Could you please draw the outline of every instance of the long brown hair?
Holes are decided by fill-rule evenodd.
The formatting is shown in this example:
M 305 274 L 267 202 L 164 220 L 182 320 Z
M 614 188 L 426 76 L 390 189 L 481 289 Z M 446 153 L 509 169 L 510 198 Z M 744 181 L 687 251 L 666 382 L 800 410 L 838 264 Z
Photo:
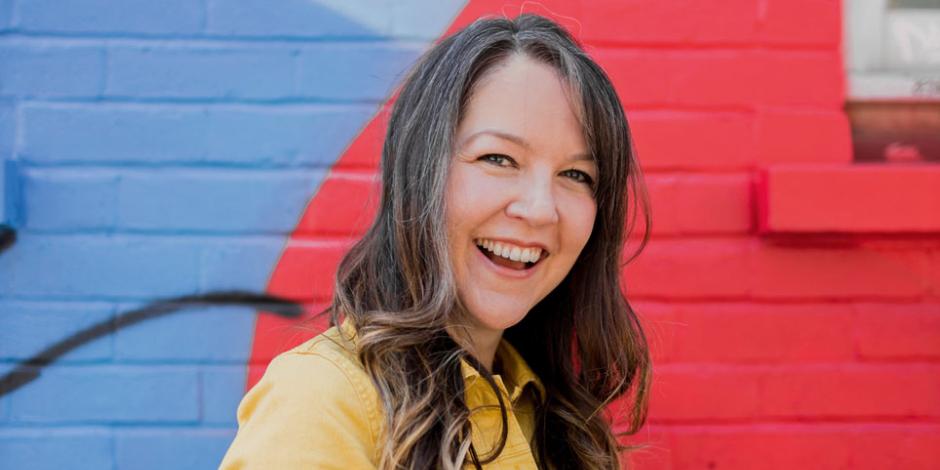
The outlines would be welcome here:
M 584 137 L 599 169 L 595 197 L 598 211 L 590 239 L 567 277 L 519 323 L 505 331 L 505 338 L 516 347 L 543 382 L 548 396 L 537 406 L 534 448 L 542 468 L 619 468 L 620 448 L 605 411 L 606 404 L 626 394 L 631 405 L 627 433 L 635 432 L 645 421 L 651 369 L 647 345 L 640 323 L 622 293 L 620 281 L 625 237 L 637 214 L 643 214 L 649 227 L 649 213 L 625 115 L 609 79 L 565 30 L 547 18 L 523 14 L 512 20 L 503 18 L 481 19 L 442 41 L 426 53 L 411 70 L 392 109 L 381 161 L 382 194 L 375 222 L 340 263 L 331 314 L 334 325 L 347 317 L 357 329 L 357 354 L 378 391 L 385 416 L 379 468 L 459 468 L 468 454 L 477 465 L 493 460 L 505 445 L 507 408 L 502 402 L 503 439 L 493 452 L 479 457 L 470 448 L 470 413 L 466 405 L 460 360 L 470 362 L 495 389 L 491 373 L 468 353 L 461 339 L 449 336 L 446 329 L 466 316 L 459 300 L 449 259 L 444 220 L 444 194 L 456 130 L 475 83 L 487 72 L 513 54 L 522 54 L 554 67 L 570 87 L 581 117 Z

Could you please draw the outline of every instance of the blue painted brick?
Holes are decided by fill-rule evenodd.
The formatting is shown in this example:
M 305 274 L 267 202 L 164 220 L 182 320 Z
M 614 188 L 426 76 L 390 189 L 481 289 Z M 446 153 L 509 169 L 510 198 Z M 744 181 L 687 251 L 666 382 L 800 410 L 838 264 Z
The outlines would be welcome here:
M 16 125 L 15 109 L 13 103 L 8 101 L 0 101 L 0 225 L 16 226 L 20 207 L 19 173 L 16 163 L 12 159 Z
M 13 6 L 14 0 L 0 0 L 0 31 L 6 30 L 10 28 L 12 24 L 12 20 Z
M 0 227 L 7 225 L 11 225 L 12 213 L 13 200 L 12 196 L 8 194 L 12 185 L 8 183 L 9 176 L 7 166 L 7 161 L 0 157 Z
M 0 155 L 0 225 L 5 225 L 9 227 L 15 227 L 19 224 L 20 206 L 19 173 L 16 166 L 16 162 L 12 160 L 6 160 Z
M 38 168 L 31 168 L 24 171 L 22 192 L 23 204 L 23 224 L 29 229 L 50 230 L 110 229 L 114 227 L 117 216 L 117 203 L 119 176 L 117 172 L 108 170 Z
M 16 117 L 15 106 L 13 102 L 9 100 L 0 100 L 0 160 L 12 158 L 13 153 L 16 123 Z
M 0 360 L 23 360 L 36 354 L 53 344 L 63 340 L 83 329 L 111 320 L 113 307 L 107 303 L 26 301 L 0 301 Z M 109 334 L 76 349 L 59 359 L 57 363 L 77 361 L 99 361 L 110 360 L 112 356 L 112 336 Z
M 251 48 L 159 47 L 128 47 L 112 49 L 109 53 L 108 84 L 106 94 L 120 97 L 203 98 L 276 99 L 290 96 L 293 85 L 293 52 L 283 47 L 264 46 Z
M 11 248 L 0 256 L 0 273 L 16 273 L 0 284 L 0 295 L 37 296 L 45 298 L 67 296 L 100 296 L 134 298 L 144 298 L 185 294 L 196 290 L 198 275 L 199 244 L 192 240 L 178 237 L 168 238 L 94 235 L 39 235 L 23 233 Z
M 150 0 L 33 0 L 25 1 L 21 0 L 18 4 L 18 28 L 27 31 L 75 33 L 111 33 L 150 34 L 194 34 L 201 31 L 205 22 L 205 7 L 204 0 L 162 0 L 157 2 Z
M 202 362 L 243 363 L 249 359 L 254 331 L 255 309 L 240 307 L 206 307 L 184 309 L 134 325 L 119 328 L 114 337 L 116 361 Z M 119 312 L 127 312 L 136 307 L 131 305 L 122 305 Z
M 121 429 L 115 433 L 115 454 L 116 468 L 120 470 L 162 470 L 166 469 L 195 470 L 218 468 L 224 455 L 236 432 L 232 429 Z
M 31 104 L 23 107 L 21 156 L 23 160 L 45 164 L 73 162 L 126 163 L 184 163 L 206 162 L 246 165 L 310 165 L 326 167 L 332 164 L 363 124 L 375 111 L 374 106 L 304 106 L 292 107 L 242 106 L 119 105 L 97 106 L 66 104 Z
M 237 427 L 237 408 L 244 394 L 247 377 L 247 368 L 242 365 L 238 366 L 203 366 L 200 372 L 202 383 L 201 409 L 202 423 L 208 425 L 223 425 Z
M 207 33 L 217 35 L 268 37 L 322 37 L 345 38 L 375 38 L 387 35 L 390 24 L 388 17 L 388 8 L 385 2 L 351 2 L 340 0 L 280 0 L 274 9 L 268 0 L 208 0 L 208 14 Z
M 209 135 L 209 152 L 211 161 L 232 162 L 256 165 L 309 165 L 323 168 L 331 166 L 365 123 L 375 113 L 375 106 L 369 105 L 343 106 L 324 106 L 320 105 L 281 108 L 245 107 L 213 111 Z
M 104 66 L 105 55 L 103 49 L 97 47 L 48 45 L 34 42 L 15 42 L 3 44 L 0 49 L 0 94 L 9 96 L 38 97 L 83 96 L 98 96 L 103 86 Z
M 205 232 L 289 233 L 294 227 L 311 195 L 322 178 L 323 170 L 256 170 L 252 171 L 211 169 L 205 170 L 148 171 L 127 172 L 121 179 L 119 195 L 118 227 L 139 230 L 187 230 Z
M 42 162 L 165 162 L 200 161 L 205 159 L 207 147 L 208 111 L 204 108 L 191 106 L 151 105 L 120 105 L 104 106 L 65 104 L 35 104 L 23 106 L 21 110 L 22 141 L 21 156 L 24 160 Z
M 32 429 L 0 428 L 0 468 L 6 469 L 53 470 L 69 469 L 82 470 L 113 469 L 113 441 L 110 431 L 105 429 Z
M 435 40 L 443 34 L 463 8 L 467 0 L 439 0 L 435 1 L 421 0 L 394 0 L 390 4 L 391 36 L 398 38 L 409 38 L 431 40 Z
M 241 238 L 237 240 L 228 240 L 224 243 L 217 243 L 204 248 L 200 262 L 200 292 L 223 290 L 246 290 L 259 292 L 264 290 L 275 263 L 284 246 L 284 237 L 261 237 Z
M 0 399 L 0 423 L 5 423 L 9 418 L 9 397 L 3 395 Z M 14 368 L 14 366 L 11 362 L 6 364 L 0 364 L 0 375 L 5 374 Z M 0 431 L 1 433 L 4 425 L 0 424 Z
M 199 374 L 193 367 L 153 366 L 63 366 L 46 366 L 39 378 L 13 393 L 10 402 L 10 421 L 20 423 L 179 423 L 196 423 L 199 418 Z
M 415 61 L 422 51 L 423 47 L 392 44 L 351 44 L 326 44 L 308 47 L 301 50 L 298 60 L 298 71 L 299 77 L 298 92 L 301 96 L 320 99 L 337 100 L 364 100 L 384 102 L 409 66 Z

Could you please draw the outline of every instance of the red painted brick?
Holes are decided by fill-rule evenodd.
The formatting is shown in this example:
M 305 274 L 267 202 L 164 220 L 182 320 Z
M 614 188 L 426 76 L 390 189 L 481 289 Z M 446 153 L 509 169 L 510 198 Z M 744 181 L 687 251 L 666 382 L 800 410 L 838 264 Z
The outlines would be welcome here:
M 380 196 L 379 186 L 373 173 L 351 173 L 333 171 L 325 180 L 305 211 L 303 218 L 295 229 L 297 234 L 345 236 L 361 236 L 373 221 Z
M 685 426 L 657 425 L 649 426 L 627 441 L 636 444 L 646 444 L 647 448 L 631 454 L 630 459 L 634 468 L 642 470 L 705 469 L 747 470 L 753 469 L 786 470 L 796 468 L 827 469 L 882 469 L 891 468 L 919 470 L 936 469 L 940 464 L 940 425 L 882 424 L 760 424 L 756 425 L 711 426 Z
M 245 388 L 246 392 L 255 386 L 259 382 L 263 375 L 267 367 L 267 363 L 262 365 L 248 364 L 247 369 L 246 380 L 246 384 Z
M 923 426 L 897 426 L 883 426 L 866 432 L 860 433 L 852 441 L 853 461 L 857 463 L 856 468 L 884 469 L 890 468 L 910 470 L 932 470 L 940 468 L 940 427 L 935 425 Z
M 702 364 L 660 365 L 655 371 L 650 402 L 650 419 L 652 423 L 674 422 L 695 423 L 719 420 L 744 421 L 756 419 L 773 420 L 881 420 L 885 419 L 908 420 L 931 420 L 940 417 L 940 365 L 889 365 L 865 366 L 850 364 L 836 364 L 789 366 L 721 366 Z
M 755 296 L 767 298 L 791 298 L 870 299 L 882 298 L 905 299 L 922 297 L 927 291 L 926 281 L 928 264 L 923 252 L 915 250 L 886 250 L 870 248 L 863 246 L 832 246 L 804 247 L 762 243 L 760 249 L 755 250 L 751 275 Z
M 640 319 L 650 350 L 653 362 L 657 365 L 670 362 L 677 362 L 678 355 L 675 351 L 678 339 L 686 325 L 679 320 L 679 311 L 672 302 L 631 301 L 631 305 Z
M 845 114 L 840 111 L 806 111 L 775 109 L 764 109 L 757 113 L 756 130 L 756 159 L 758 163 L 765 164 L 792 163 L 821 163 L 840 164 L 851 163 L 853 157 L 849 122 Z
M 844 89 L 841 51 L 823 52 L 790 52 L 769 50 L 756 53 L 755 65 L 759 70 L 756 82 L 749 85 L 758 88 L 757 99 L 760 104 L 774 106 L 804 106 L 827 110 L 837 111 L 842 109 L 844 102 Z
M 621 43 L 629 44 L 658 43 L 672 44 L 745 43 L 753 41 L 757 27 L 758 3 L 751 0 L 681 0 L 652 2 L 644 0 L 602 0 L 582 3 L 581 24 L 581 35 L 586 42 Z
M 654 221 L 653 234 L 729 234 L 750 232 L 752 227 L 751 187 L 750 176 L 746 174 L 726 174 L 721 175 L 650 175 L 647 179 L 652 197 Z
M 854 324 L 854 332 L 855 350 L 861 360 L 935 360 L 940 359 L 940 303 L 898 304 L 877 304 L 868 303 L 855 306 L 857 318 Z
M 671 303 L 641 304 L 638 307 L 644 322 L 655 362 L 659 364 L 673 362 L 718 362 L 723 364 L 742 363 L 791 363 L 851 361 L 854 356 L 853 341 L 851 333 L 853 311 L 850 304 L 806 304 L 784 305 L 744 303 Z
M 771 433 L 753 432 L 725 432 L 719 431 L 714 433 L 676 436 L 676 455 L 672 458 L 676 469 L 699 468 L 745 469 L 778 470 L 800 468 L 825 469 L 845 468 L 845 464 L 849 461 L 849 447 L 835 435 L 822 435 L 811 432 Z
M 929 264 L 932 268 L 928 275 L 928 284 L 929 290 L 934 300 L 940 301 L 940 250 L 934 250 L 928 254 Z
M 766 0 L 762 1 L 760 31 L 759 36 L 762 43 L 782 45 L 808 45 L 838 47 L 841 40 L 842 12 L 840 0 Z
M 882 419 L 914 419 L 927 420 L 940 418 L 940 366 L 916 364 L 860 365 L 838 364 L 795 368 L 779 368 L 767 371 L 761 378 L 761 391 L 760 410 L 757 415 L 772 418 L 855 419 L 861 420 Z
M 650 196 L 654 216 L 653 235 L 748 233 L 751 228 L 751 189 L 748 175 L 683 175 L 647 174 L 646 181 Z
M 779 233 L 835 232 L 862 233 L 878 232 L 885 233 L 929 233 L 940 232 L 940 168 L 922 165 L 850 165 L 844 166 L 785 166 L 768 168 L 762 175 L 758 189 L 761 211 L 759 221 L 761 229 L 766 232 Z
M 636 111 L 627 113 L 639 160 L 645 170 L 658 170 L 743 169 L 753 165 L 754 141 L 753 121 L 750 117 L 741 113 Z
M 343 241 L 332 242 L 292 239 L 288 243 L 275 270 L 269 283 L 269 293 L 303 301 L 323 301 L 331 298 L 334 285 L 335 273 L 340 260 L 345 253 L 351 246 L 351 242 Z
M 706 50 L 686 51 L 674 51 L 657 49 L 637 50 L 619 50 L 606 48 L 597 50 L 595 56 L 609 74 L 626 106 L 661 106 L 730 107 L 753 109 L 763 106 L 799 106 L 833 111 L 841 109 L 844 99 L 843 71 L 839 52 L 797 51 Z
M 723 239 L 719 240 L 652 240 L 639 257 L 624 269 L 625 291 L 630 298 L 651 298 L 688 299 L 715 298 L 722 299 L 747 297 L 750 292 L 750 259 L 753 243 L 748 239 Z
M 818 245 L 778 243 L 747 238 L 734 239 L 712 239 L 652 240 L 643 253 L 625 268 L 625 292 L 633 298 L 706 299 L 829 299 L 842 300 L 865 299 L 914 299 L 924 297 L 929 291 L 930 261 L 925 250 L 909 249 L 884 249 L 861 246 Z
M 676 106 L 748 108 L 758 101 L 763 84 L 752 52 L 735 50 L 672 51 L 659 49 L 637 50 L 621 50 L 605 48 L 598 49 L 594 55 L 610 76 L 626 107 L 641 106 Z
M 760 375 L 756 372 L 744 369 L 695 364 L 697 365 L 660 365 L 654 372 L 654 378 L 651 391 L 649 420 L 656 423 L 667 422 L 693 422 L 715 420 L 736 420 L 745 419 L 758 413 L 761 407 Z
M 780 470 L 798 468 L 827 469 L 845 469 L 851 461 L 849 443 L 838 433 L 816 431 L 811 428 L 794 428 L 787 426 L 756 426 L 752 427 L 735 426 L 731 427 L 692 427 L 688 428 L 658 427 L 655 436 L 665 451 L 636 456 L 652 462 L 660 461 L 662 465 L 650 468 L 687 469 L 745 469 Z

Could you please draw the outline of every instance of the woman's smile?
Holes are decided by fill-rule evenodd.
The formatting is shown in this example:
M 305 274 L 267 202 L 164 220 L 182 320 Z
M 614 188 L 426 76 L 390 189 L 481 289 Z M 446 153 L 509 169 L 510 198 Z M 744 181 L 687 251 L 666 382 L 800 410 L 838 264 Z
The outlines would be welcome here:
M 474 240 L 476 247 L 487 263 L 499 275 L 514 279 L 524 279 L 533 275 L 540 262 L 549 255 L 548 251 L 540 246 L 525 246 L 497 240 L 481 238 Z

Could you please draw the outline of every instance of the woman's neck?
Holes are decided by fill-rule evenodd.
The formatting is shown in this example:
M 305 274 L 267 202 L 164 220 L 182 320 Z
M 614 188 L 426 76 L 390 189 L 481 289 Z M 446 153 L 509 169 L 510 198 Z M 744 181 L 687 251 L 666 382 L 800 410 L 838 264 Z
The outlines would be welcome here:
M 502 338 L 503 330 L 494 330 L 473 326 L 469 326 L 462 329 L 465 332 L 465 336 L 469 334 L 467 349 L 469 353 L 489 371 L 493 374 L 493 367 L 497 349 Z M 451 330 L 451 337 L 455 333 Z

